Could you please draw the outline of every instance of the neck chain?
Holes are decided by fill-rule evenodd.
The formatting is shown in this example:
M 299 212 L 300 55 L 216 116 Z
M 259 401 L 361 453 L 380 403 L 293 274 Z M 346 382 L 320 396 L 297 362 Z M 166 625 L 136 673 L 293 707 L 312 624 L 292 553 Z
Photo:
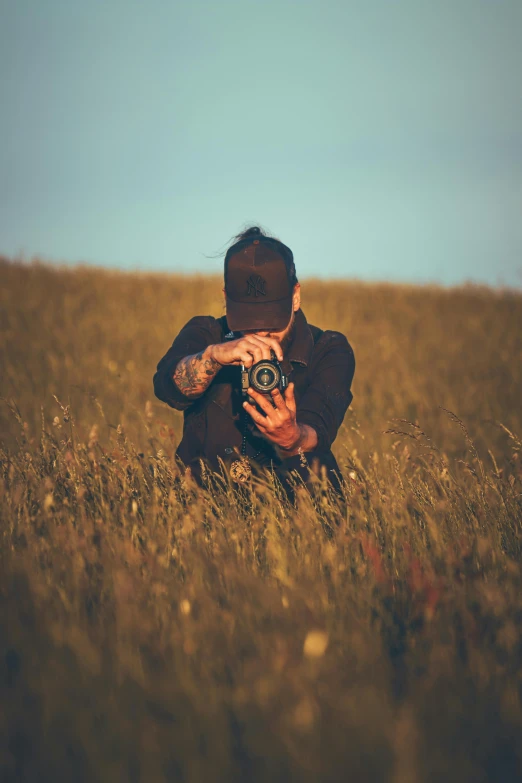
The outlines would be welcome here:
M 245 483 L 251 478 L 252 470 L 249 459 L 246 454 L 248 423 L 248 413 L 242 408 L 242 441 L 240 454 L 240 458 L 234 461 L 230 466 L 230 475 L 233 480 L 238 483 Z M 260 450 L 251 458 L 254 460 L 263 452 Z

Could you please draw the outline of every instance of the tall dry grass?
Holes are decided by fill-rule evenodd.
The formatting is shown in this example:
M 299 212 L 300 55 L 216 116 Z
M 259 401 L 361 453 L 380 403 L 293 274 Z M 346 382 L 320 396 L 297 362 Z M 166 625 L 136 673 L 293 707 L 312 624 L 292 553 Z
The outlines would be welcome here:
M 20 265 L 4 259 L 0 264 L 1 295 L 0 465 L 2 677 L 0 687 L 0 779 L 10 781 L 394 781 L 516 781 L 522 775 L 522 609 L 521 570 L 522 296 L 473 286 L 457 289 L 303 281 L 303 308 L 310 322 L 343 331 L 353 345 L 357 361 L 353 402 L 334 448 L 344 473 L 344 499 L 301 491 L 294 509 L 271 484 L 239 492 L 215 478 L 200 492 L 178 475 L 172 454 L 181 431 L 181 416 L 153 398 L 151 375 L 182 324 L 194 313 L 222 314 L 219 280 Z

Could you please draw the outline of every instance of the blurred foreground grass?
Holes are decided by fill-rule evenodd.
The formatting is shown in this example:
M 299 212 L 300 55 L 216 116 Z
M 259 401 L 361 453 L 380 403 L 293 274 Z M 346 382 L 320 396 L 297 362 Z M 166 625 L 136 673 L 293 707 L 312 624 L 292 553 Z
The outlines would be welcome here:
M 0 528 L 1 532 L 0 636 L 3 672 L 0 684 L 0 781 L 394 781 L 517 781 L 522 777 L 522 473 L 519 459 L 522 429 L 522 295 L 471 286 L 457 289 L 303 281 L 303 310 L 311 323 L 344 331 L 353 346 L 357 362 L 353 401 L 334 448 L 345 475 L 345 499 L 301 493 L 294 509 L 269 485 L 239 492 L 216 480 L 203 492 L 183 482 L 172 458 L 181 430 L 181 416 L 153 398 L 152 377 L 156 364 L 184 322 L 195 313 L 222 314 L 220 280 L 17 265 L 4 260 L 0 262 L 1 372 Z

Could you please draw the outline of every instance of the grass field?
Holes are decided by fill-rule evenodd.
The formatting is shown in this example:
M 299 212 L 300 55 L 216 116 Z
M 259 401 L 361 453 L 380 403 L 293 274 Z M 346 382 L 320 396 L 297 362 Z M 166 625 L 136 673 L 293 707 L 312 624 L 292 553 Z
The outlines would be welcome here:
M 214 781 L 454 783 L 522 780 L 522 294 L 471 286 L 452 289 L 302 280 L 303 309 L 310 323 L 345 332 L 356 353 L 354 398 L 334 447 L 345 478 L 343 500 L 301 492 L 294 509 L 270 486 L 238 492 L 217 482 L 202 492 L 183 481 L 172 458 L 182 427 L 182 416 L 154 398 L 151 376 L 182 325 L 194 314 L 222 315 L 221 279 L 116 272 L 15 263 L 0 259 L 0 516 L 1 522 L 0 643 L 0 781 L 185 781 Z

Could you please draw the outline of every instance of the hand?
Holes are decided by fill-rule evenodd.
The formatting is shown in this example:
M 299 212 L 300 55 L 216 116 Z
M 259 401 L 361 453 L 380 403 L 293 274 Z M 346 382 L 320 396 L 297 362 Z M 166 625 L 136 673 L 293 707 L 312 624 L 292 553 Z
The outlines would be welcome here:
M 208 348 L 211 357 L 221 365 L 243 365 L 247 368 L 262 360 L 271 360 L 271 350 L 273 350 L 279 362 L 283 360 L 283 354 L 281 346 L 277 340 L 267 337 L 260 337 L 252 334 L 248 334 L 238 339 L 211 345 Z
M 290 383 L 285 392 L 284 399 L 278 389 L 274 389 L 270 394 L 274 404 L 269 400 L 267 395 L 260 394 L 251 388 L 248 389 L 248 395 L 253 398 L 265 415 L 258 412 L 254 406 L 247 402 L 243 403 L 245 409 L 250 415 L 265 438 L 282 449 L 291 451 L 298 447 L 301 437 L 301 430 L 296 421 L 296 405 L 294 393 L 294 384 Z

